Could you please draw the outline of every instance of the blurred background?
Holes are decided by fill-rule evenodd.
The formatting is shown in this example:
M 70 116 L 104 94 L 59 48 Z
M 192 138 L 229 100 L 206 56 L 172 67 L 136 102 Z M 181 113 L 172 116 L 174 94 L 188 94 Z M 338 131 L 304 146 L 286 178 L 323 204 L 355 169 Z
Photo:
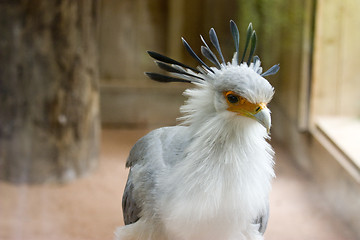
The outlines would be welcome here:
M 253 22 L 258 38 L 256 53 L 261 59 L 264 70 L 280 62 L 280 73 L 267 78 L 277 92 L 271 104 L 273 126 L 271 131 L 272 143 L 276 152 L 276 177 L 271 198 L 271 217 L 265 239 L 360 239 L 360 88 L 360 80 L 357 71 L 360 64 L 360 2 L 356 0 L 220 0 L 48 0 L 0 0 L 0 231 L 0 239 L 110 239 L 116 226 L 122 225 L 121 198 L 127 175 L 124 165 L 129 151 L 136 140 L 154 128 L 177 124 L 176 118 L 180 116 L 179 109 L 185 99 L 181 94 L 190 84 L 163 84 L 151 81 L 144 76 L 145 71 L 158 71 L 146 50 L 153 50 L 192 66 L 197 64 L 184 50 L 180 37 L 184 37 L 200 56 L 200 34 L 207 39 L 210 27 L 215 27 L 225 57 L 229 62 L 235 49 L 228 25 L 231 18 L 238 24 L 240 35 L 244 36 L 249 22 Z M 240 37 L 240 44 L 244 45 L 244 37 Z

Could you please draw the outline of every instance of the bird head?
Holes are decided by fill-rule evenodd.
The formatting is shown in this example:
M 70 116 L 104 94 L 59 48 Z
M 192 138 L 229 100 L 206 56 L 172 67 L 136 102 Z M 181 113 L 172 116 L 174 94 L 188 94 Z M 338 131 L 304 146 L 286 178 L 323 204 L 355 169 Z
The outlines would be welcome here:
M 151 73 L 147 72 L 146 75 L 152 79 L 161 82 L 184 82 L 193 83 L 203 89 L 207 89 L 208 96 L 202 96 L 195 98 L 191 91 L 186 95 L 192 96 L 200 102 L 207 104 L 207 109 L 215 110 L 216 113 L 230 113 L 229 116 L 238 116 L 252 119 L 256 121 L 266 128 L 268 133 L 271 126 L 270 110 L 266 107 L 273 97 L 274 90 L 270 83 L 263 77 L 275 74 L 279 69 L 279 64 L 275 65 L 263 73 L 259 57 L 254 56 L 257 38 L 251 22 L 247 30 L 244 51 L 240 55 L 239 48 L 239 41 L 240 37 L 238 29 L 234 21 L 230 20 L 230 29 L 235 45 L 235 52 L 231 62 L 225 62 L 215 30 L 211 28 L 209 33 L 210 41 L 218 53 L 220 62 L 215 54 L 210 48 L 202 36 L 200 36 L 204 45 L 201 48 L 201 52 L 214 66 L 209 67 L 192 49 L 183 37 L 182 41 L 186 49 L 193 58 L 197 60 L 200 64 L 196 69 L 153 51 L 148 51 L 149 55 L 154 58 L 157 65 L 162 69 L 169 72 L 174 76 L 169 76 L 156 73 Z M 212 99 L 210 102 L 200 98 Z M 249 52 L 247 57 L 248 47 Z

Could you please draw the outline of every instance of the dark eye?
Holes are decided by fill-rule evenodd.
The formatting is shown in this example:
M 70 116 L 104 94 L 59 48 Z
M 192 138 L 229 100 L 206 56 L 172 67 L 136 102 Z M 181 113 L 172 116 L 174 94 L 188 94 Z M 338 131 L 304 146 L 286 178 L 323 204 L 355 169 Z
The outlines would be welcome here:
M 227 95 L 227 99 L 230 103 L 234 103 L 233 104 L 238 102 L 239 101 L 239 97 L 236 96 L 232 94 L 228 94 L 230 95 Z

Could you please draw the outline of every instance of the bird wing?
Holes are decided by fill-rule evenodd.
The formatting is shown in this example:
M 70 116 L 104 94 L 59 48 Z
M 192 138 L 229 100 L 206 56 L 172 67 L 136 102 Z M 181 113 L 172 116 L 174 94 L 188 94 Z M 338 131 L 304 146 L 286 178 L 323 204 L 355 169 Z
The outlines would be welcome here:
M 269 217 L 269 204 L 268 202 L 264 213 L 265 214 L 263 214 L 256 219 L 255 224 L 259 224 L 259 232 L 263 235 L 265 232 L 267 225 Z
M 122 203 L 124 222 L 127 225 L 135 222 L 140 219 L 141 212 L 144 205 L 152 206 L 157 199 L 154 195 L 154 188 L 158 179 L 159 173 L 165 168 L 172 165 L 181 158 L 188 138 L 184 135 L 186 126 L 175 126 L 173 127 L 167 127 L 154 130 L 137 141 L 131 150 L 125 166 L 131 169 L 130 170 L 123 196 Z M 150 207 L 147 208 L 147 212 Z
M 131 181 L 129 181 L 131 174 L 131 169 L 129 173 L 129 178 L 126 184 L 124 192 L 122 201 L 123 215 L 125 225 L 131 224 L 137 222 L 135 221 L 139 220 L 139 215 L 141 210 L 133 197 L 133 191 L 134 187 Z

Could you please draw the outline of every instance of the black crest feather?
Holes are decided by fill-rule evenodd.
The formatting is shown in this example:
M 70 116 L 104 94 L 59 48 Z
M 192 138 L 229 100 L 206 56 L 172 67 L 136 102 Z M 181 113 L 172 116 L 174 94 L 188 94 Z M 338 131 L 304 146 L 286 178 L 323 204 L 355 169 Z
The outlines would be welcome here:
M 215 72 L 203 62 L 196 54 L 192 49 L 189 44 L 188 44 L 184 38 L 182 38 L 183 45 L 184 45 L 186 49 L 192 57 L 196 60 L 208 70 L 213 73 Z
M 205 46 L 201 46 L 201 51 L 203 55 L 215 65 L 219 70 L 221 67 L 220 62 L 218 60 L 216 56 L 211 50 L 202 36 L 200 34 L 200 37 Z
M 240 56 L 239 49 L 240 35 L 237 26 L 233 20 L 231 20 L 230 23 L 230 28 L 232 36 L 234 41 L 235 47 L 237 54 L 237 63 L 239 63 L 239 54 Z
M 192 81 L 188 80 L 182 79 L 168 76 L 157 73 L 147 72 L 144 73 L 151 79 L 156 81 L 165 83 L 168 82 L 184 82 L 189 83 Z
M 247 65 L 250 65 L 250 63 L 255 51 L 257 39 L 256 33 L 254 30 L 251 36 L 251 46 L 249 56 L 247 63 Z
M 279 70 L 280 68 L 279 64 L 277 64 L 273 66 L 265 72 L 260 75 L 263 76 L 263 77 L 276 74 Z
M 160 68 L 166 71 L 170 72 L 184 75 L 189 76 L 194 78 L 198 78 L 198 79 L 202 80 L 204 79 L 200 77 L 186 72 L 182 70 L 171 66 L 162 62 L 156 61 L 156 63 L 159 67 Z
M 199 73 L 201 72 L 196 69 L 182 63 L 168 57 L 153 51 L 147 51 L 148 54 L 153 58 L 159 61 L 180 66 L 191 70 L 197 73 Z
M 226 64 L 220 47 L 219 41 L 216 34 L 215 30 L 212 27 L 209 32 L 209 34 L 210 40 L 218 52 L 221 58 L 223 63 Z

